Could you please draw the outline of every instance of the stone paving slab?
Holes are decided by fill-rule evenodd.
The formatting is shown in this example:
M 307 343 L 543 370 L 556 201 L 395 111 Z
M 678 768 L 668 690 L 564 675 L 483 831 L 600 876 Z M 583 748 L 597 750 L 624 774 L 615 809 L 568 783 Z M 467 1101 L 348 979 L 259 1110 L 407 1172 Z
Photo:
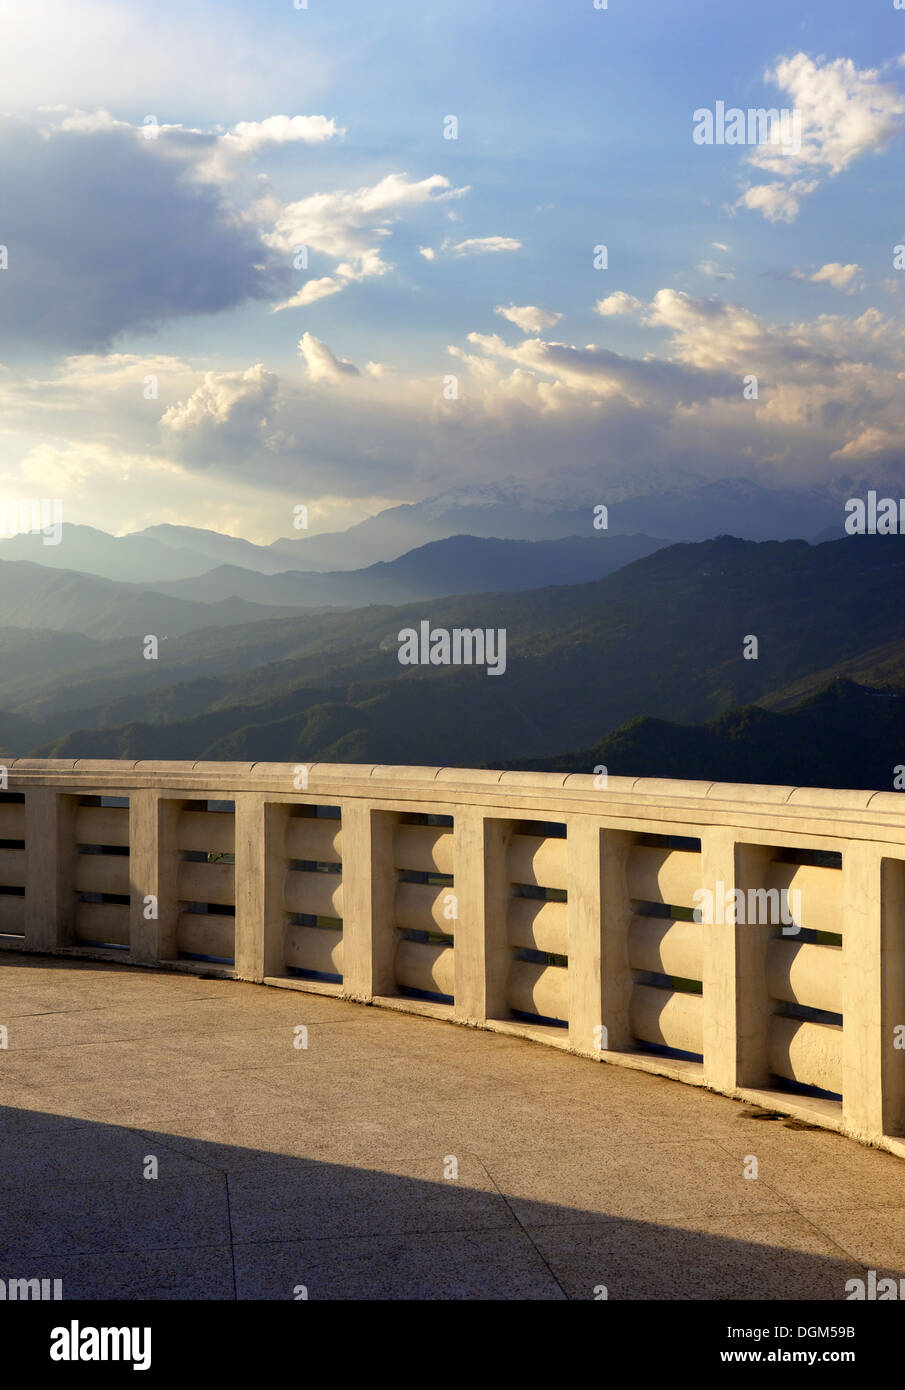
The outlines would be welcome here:
M 38 1180 L 19 1190 L 14 1196 L 5 1190 L 0 1196 L 0 1261 L 8 1268 L 34 1257 L 46 1261 L 57 1255 L 134 1251 L 167 1248 L 193 1248 L 214 1243 L 229 1243 L 229 1215 L 225 1176 L 209 1169 L 191 1175 L 147 1181 L 137 1174 L 130 1180 L 44 1184 Z
M 417 1233 L 347 1239 L 235 1245 L 237 1296 L 244 1299 L 286 1299 L 300 1283 L 307 1289 L 309 1300 L 564 1300 L 565 1294 L 538 1251 L 524 1232 L 516 1228 L 504 1231 Z
M 862 1275 L 861 1267 L 807 1220 L 792 1212 L 752 1217 L 697 1219 L 691 1227 L 668 1220 L 650 1224 L 607 1220 L 591 1226 L 545 1227 L 534 1232 L 534 1241 L 569 1299 L 593 1299 L 602 1285 L 611 1300 L 836 1300 L 843 1299 L 846 1280 Z
M 0 1051 L 0 1277 L 62 1277 L 66 1298 L 291 1299 L 298 1284 L 320 1299 L 594 1299 L 603 1285 L 617 1299 L 845 1299 L 844 1282 L 869 1270 L 905 1276 L 905 1163 L 834 1134 L 752 1119 L 752 1107 L 632 1069 L 597 1064 L 515 1038 L 314 995 L 95 962 L 50 960 L 0 955 L 0 1018 L 10 1029 L 8 1050 Z M 307 1049 L 292 1048 L 292 1029 L 301 1022 L 309 1029 Z M 157 1158 L 158 1177 L 143 1176 L 146 1156 Z M 750 1156 L 758 1157 L 758 1178 L 743 1176 Z
M 89 1300 L 231 1300 L 235 1298 L 235 1283 L 232 1248 L 228 1242 L 215 1246 L 201 1246 L 144 1251 L 127 1250 L 69 1256 L 54 1255 L 52 1262 L 53 1275 L 61 1280 L 64 1299 Z

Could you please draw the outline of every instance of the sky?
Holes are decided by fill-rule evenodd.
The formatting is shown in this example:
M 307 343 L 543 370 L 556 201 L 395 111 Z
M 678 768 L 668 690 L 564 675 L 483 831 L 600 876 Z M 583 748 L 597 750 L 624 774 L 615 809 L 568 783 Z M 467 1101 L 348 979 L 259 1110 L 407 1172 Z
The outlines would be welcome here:
M 65 519 L 121 533 L 164 522 L 212 528 L 264 542 L 290 534 L 301 503 L 312 531 L 340 529 L 385 506 L 511 478 L 564 505 L 613 500 L 690 474 L 810 487 L 899 479 L 905 440 L 905 168 L 905 12 L 891 0 L 772 0 L 728 7 L 723 0 L 492 0 L 264 0 L 139 4 L 129 0 L 0 0 L 0 366 L 0 498 L 60 498 Z M 694 133 L 717 106 L 790 112 L 787 143 L 700 143 Z

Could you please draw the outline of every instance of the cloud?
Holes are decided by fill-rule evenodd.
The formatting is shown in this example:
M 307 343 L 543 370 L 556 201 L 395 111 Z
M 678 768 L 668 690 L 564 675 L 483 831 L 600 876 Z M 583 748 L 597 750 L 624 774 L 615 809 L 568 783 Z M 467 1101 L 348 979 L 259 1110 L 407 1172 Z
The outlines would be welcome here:
M 379 243 L 391 235 L 391 225 L 407 210 L 424 205 L 440 204 L 462 197 L 469 191 L 467 187 L 454 188 L 446 177 L 436 174 L 415 182 L 405 173 L 388 175 L 376 184 L 349 191 L 315 194 L 283 206 L 268 192 L 259 199 L 255 215 L 273 226 L 261 236 L 267 247 L 289 259 L 301 245 L 337 262 L 331 276 L 320 277 L 315 290 L 310 284 L 277 306 L 278 310 L 303 306 L 344 289 L 349 284 L 387 273 L 393 266 L 382 257 Z
M 863 288 L 865 283 L 862 268 L 854 263 L 846 265 L 836 262 L 828 263 L 810 274 L 796 265 L 787 270 L 769 270 L 761 273 L 767 277 L 778 280 L 809 281 L 815 283 L 826 283 L 837 289 L 850 293 Z
M 252 183 L 234 176 L 241 161 L 275 145 L 322 143 L 342 133 L 326 116 L 270 117 L 259 122 L 240 122 L 223 136 L 172 125 L 133 126 L 103 110 L 84 111 L 55 106 L 31 121 L 0 118 L 0 185 L 4 190 L 3 244 L 8 247 L 9 269 L 3 275 L 4 357 L 36 347 L 66 354 L 109 350 L 121 333 L 155 331 L 171 319 L 223 312 L 254 298 L 270 303 L 276 312 L 307 306 L 393 269 L 383 252 L 395 221 L 422 207 L 447 203 L 468 193 L 437 174 L 416 181 L 395 173 L 356 190 L 315 194 L 284 205 L 262 174 Z M 298 284 L 295 262 L 300 245 L 329 263 Z M 61 238 L 60 224 L 78 231 Z
M 489 236 L 480 238 L 468 238 L 452 245 L 450 249 L 455 256 L 460 257 L 473 254 L 495 253 L 518 250 L 522 248 L 522 242 L 511 237 L 495 236 Z
M 79 109 L 59 104 L 38 108 L 42 118 L 40 129 L 44 135 L 75 132 L 89 134 L 112 130 L 131 132 L 145 140 L 164 141 L 168 152 L 185 158 L 193 166 L 192 177 L 203 182 L 225 183 L 233 180 L 242 161 L 253 158 L 265 148 L 293 143 L 304 144 L 319 144 L 345 135 L 345 130 L 336 126 L 335 120 L 322 115 L 296 116 L 275 115 L 258 122 L 241 121 L 225 133 L 210 132 L 173 123 L 158 122 L 156 116 L 148 116 L 138 125 L 116 118 L 106 109 Z
M 250 299 L 268 299 L 291 288 L 289 268 L 279 263 L 262 243 L 254 225 L 236 215 L 217 186 L 197 182 L 190 176 L 209 147 L 209 138 L 180 131 L 177 141 L 166 133 L 145 140 L 140 130 L 97 113 L 95 119 L 64 128 L 66 116 L 58 116 L 50 127 L 12 119 L 0 119 L 0 185 L 4 190 L 3 241 L 9 251 L 9 269 L 3 273 L 4 358 L 8 359 L 23 347 L 41 347 L 54 352 L 87 352 L 108 348 L 125 331 L 149 331 L 174 318 L 221 312 Z
M 718 241 L 712 241 L 711 246 L 715 249 L 727 253 L 730 251 L 729 245 Z
M 226 134 L 221 137 L 220 144 L 243 155 L 254 154 L 265 145 L 291 142 L 318 143 L 346 134 L 344 130 L 338 129 L 334 119 L 329 119 L 322 115 L 288 117 L 284 115 L 274 115 L 260 122 L 239 122 Z
M 199 176 L 217 181 L 225 181 L 235 176 L 235 164 L 244 159 L 253 157 L 266 147 L 290 143 L 319 144 L 345 135 L 344 129 L 338 128 L 334 119 L 319 115 L 289 117 L 284 115 L 275 115 L 258 122 L 243 121 L 238 123 L 228 132 L 215 138 L 208 157 L 199 165 Z
M 831 454 L 832 459 L 860 462 L 895 457 L 897 450 L 901 451 L 901 430 L 889 426 L 885 427 L 869 425 Z
M 793 222 L 800 211 L 800 198 L 813 192 L 818 186 L 818 180 L 797 180 L 788 185 L 777 181 L 767 184 L 749 186 L 733 206 L 760 211 L 767 220 L 773 222 Z
M 786 181 L 746 188 L 735 205 L 759 211 L 770 221 L 792 221 L 798 215 L 800 197 L 815 191 L 821 175 L 836 177 L 864 154 L 883 151 L 905 126 L 905 94 L 893 83 L 882 81 L 877 69 L 858 69 L 851 59 L 815 60 L 800 52 L 791 57 L 780 58 L 764 77 L 780 89 L 796 121 L 800 121 L 800 139 L 785 144 L 759 143 L 747 157 L 747 164 Z
M 850 293 L 863 286 L 863 277 L 861 268 L 857 263 L 843 264 L 836 262 L 826 264 L 821 267 L 808 278 L 813 282 L 820 283 L 827 283 L 834 288 L 846 291 Z
M 700 299 L 670 288 L 658 290 L 641 316 L 647 326 L 664 330 L 669 334 L 671 355 L 677 360 L 702 369 L 726 368 L 735 370 L 740 376 L 745 370 L 755 372 L 780 358 L 785 369 L 791 365 L 788 348 L 783 352 L 783 345 L 789 341 L 778 331 L 769 329 L 757 315 L 742 306 L 730 304 L 716 296 Z M 794 355 L 805 360 L 813 357 L 813 351 L 802 350 Z
M 552 327 L 562 319 L 562 314 L 544 310 L 535 306 L 497 305 L 493 311 L 514 324 L 524 333 L 538 333 L 547 328 Z
M 627 296 L 637 326 L 651 335 L 651 351 L 629 356 L 611 341 L 585 345 L 530 337 L 510 347 L 500 335 L 472 333 L 450 346 L 461 385 L 457 401 L 444 399 L 442 368 L 395 374 L 383 363 L 368 362 L 359 370 L 310 333 L 299 344 L 300 360 L 277 374 L 262 364 L 231 372 L 200 372 L 175 357 L 123 354 L 70 356 L 56 372 L 38 378 L 13 370 L 0 371 L 0 409 L 7 467 L 0 466 L 0 485 L 24 495 L 62 496 L 70 520 L 115 516 L 139 525 L 159 516 L 196 525 L 229 525 L 240 531 L 290 534 L 289 498 L 314 505 L 319 498 L 372 498 L 378 476 L 382 499 L 407 500 L 459 483 L 496 478 L 515 471 L 531 486 L 548 475 L 551 456 L 563 462 L 556 483 L 564 493 L 583 475 L 604 486 L 618 473 L 648 478 L 653 457 L 670 474 L 690 469 L 709 478 L 733 474 L 758 481 L 822 485 L 833 468 L 849 470 L 861 461 L 877 477 L 900 470 L 905 437 L 905 327 L 872 307 L 857 315 L 823 314 L 812 322 L 769 323 L 744 305 L 665 288 L 644 303 Z M 161 402 L 145 400 L 141 384 L 149 372 L 160 380 Z M 623 326 L 618 316 L 603 315 L 600 330 L 616 338 Z M 743 379 L 753 373 L 759 380 L 758 400 L 744 400 Z
M 843 57 L 830 62 L 815 61 L 800 52 L 793 57 L 780 59 L 773 70 L 764 75 L 779 87 L 801 119 L 801 151 L 785 154 L 772 144 L 759 145 L 749 158 L 752 164 L 773 173 L 785 172 L 788 162 L 836 176 L 865 153 L 882 150 L 902 130 L 905 113 L 905 95 L 895 84 L 882 82 L 876 69 L 859 70 L 851 60 Z
M 73 108 L 60 104 L 39 107 L 39 111 L 43 119 L 40 124 L 41 131 L 46 137 L 56 131 L 88 133 L 117 129 L 133 131 L 137 128 L 130 123 L 116 118 L 104 108 L 88 109 Z M 154 118 L 153 123 L 158 129 L 170 130 L 171 126 L 160 126 Z
M 581 347 L 532 338 L 514 348 L 506 346 L 498 336 L 470 333 L 467 339 L 486 353 L 510 360 L 522 366 L 549 376 L 577 391 L 602 396 L 619 396 L 636 408 L 703 401 L 715 396 L 737 393 L 737 381 L 726 373 L 653 358 L 637 360 L 593 344 Z
M 638 311 L 643 307 L 640 300 L 622 291 L 617 291 L 607 297 L 596 301 L 595 311 L 604 317 L 611 317 L 632 314 Z
M 342 291 L 348 281 L 340 280 L 333 276 L 327 276 L 306 281 L 300 290 L 288 299 L 273 306 L 274 313 L 289 309 L 305 306 L 331 296 Z
M 162 431 L 173 439 L 180 455 L 197 463 L 215 461 L 220 451 L 229 445 L 247 447 L 265 442 L 276 407 L 278 377 L 259 363 L 241 372 L 206 372 L 202 383 L 184 400 L 164 411 L 160 423 Z
M 697 269 L 703 274 L 712 279 L 726 281 L 733 281 L 735 277 L 733 273 L 718 266 L 711 260 L 705 260 L 698 265 Z
M 358 368 L 346 359 L 337 358 L 325 343 L 306 331 L 298 345 L 300 355 L 304 358 L 308 371 L 309 378 L 312 383 L 325 382 L 336 382 L 351 376 L 356 377 L 360 375 Z
M 468 188 L 453 188 L 446 177 L 436 174 L 415 182 L 402 173 L 388 175 L 374 185 L 362 187 L 356 190 L 314 194 L 283 206 L 275 218 L 273 229 L 263 237 L 267 244 L 288 253 L 300 244 L 320 251 L 336 259 L 345 258 L 350 262 L 370 261 L 371 273 L 378 273 L 379 254 L 374 245 L 375 239 L 389 235 L 388 228 L 403 208 L 429 203 L 439 203 L 466 195 Z
M 440 255 L 450 255 L 457 258 L 478 254 L 497 253 L 522 249 L 523 243 L 515 238 L 499 236 L 489 236 L 476 238 L 468 238 L 457 242 L 447 237 L 437 249 L 427 247 L 419 248 L 420 254 L 426 259 L 433 261 Z

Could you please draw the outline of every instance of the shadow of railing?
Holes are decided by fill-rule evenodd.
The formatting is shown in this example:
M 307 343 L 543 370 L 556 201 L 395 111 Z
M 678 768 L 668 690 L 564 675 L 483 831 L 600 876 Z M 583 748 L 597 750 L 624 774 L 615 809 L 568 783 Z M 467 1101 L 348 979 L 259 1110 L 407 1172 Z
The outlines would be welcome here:
M 0 1279 L 60 1278 L 64 1299 L 556 1300 L 561 1299 L 844 1299 L 846 1281 L 865 1273 L 854 1260 L 732 1236 L 733 1218 L 723 1218 L 721 1233 L 615 1216 L 537 1201 L 512 1202 L 489 1181 L 482 1187 L 455 1181 L 430 1181 L 335 1163 L 5 1106 L 0 1107 Z

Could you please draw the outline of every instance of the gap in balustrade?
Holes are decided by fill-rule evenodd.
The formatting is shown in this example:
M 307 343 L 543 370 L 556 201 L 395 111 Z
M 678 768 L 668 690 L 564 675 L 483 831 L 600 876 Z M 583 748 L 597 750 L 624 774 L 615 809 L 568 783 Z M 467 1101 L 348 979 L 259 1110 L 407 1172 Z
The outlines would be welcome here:
M 905 1137 L 905 860 L 884 856 L 881 861 L 880 899 L 881 903 L 881 970 L 884 983 L 880 1019 L 882 1042 L 881 1069 L 883 1097 L 883 1133 L 891 1136 Z
M 23 792 L 0 792 L 0 895 L 0 936 L 9 944 L 24 940 L 24 921 L 25 875 L 24 856 L 25 796 Z
M 659 847 L 684 852 L 700 854 L 701 850 L 701 841 L 699 837 L 694 837 L 648 832 L 637 832 L 635 843 L 641 847 Z
M 697 893 L 702 885 L 703 866 L 700 837 L 639 831 L 627 853 L 625 889 L 630 907 L 628 952 L 632 983 L 629 1014 L 633 1036 L 632 1052 L 679 1063 L 703 1065 L 703 963 L 706 946 L 705 929 L 697 903 Z
M 235 965 L 235 801 L 206 799 L 182 801 L 176 832 L 176 849 L 179 856 L 177 886 L 179 909 L 177 924 L 177 959 L 223 966 Z
M 343 982 L 343 917 L 337 908 L 342 906 L 342 819 L 340 806 L 303 804 L 284 808 L 287 819 L 284 838 L 284 895 L 282 923 L 282 978 L 341 986 Z
M 455 1002 L 455 938 L 458 910 L 453 867 L 454 841 L 454 817 L 438 812 L 403 812 L 393 819 L 394 927 L 395 946 L 393 957 L 396 997 L 452 1009 Z
M 74 858 L 72 864 L 72 888 L 74 896 L 70 946 L 128 953 L 130 946 L 130 920 L 131 888 L 130 883 L 129 798 L 98 795 L 83 795 L 67 799 L 74 835 Z
M 526 1026 L 534 1034 L 538 1029 L 564 1035 L 569 1027 L 569 962 L 567 825 L 561 821 L 519 819 L 508 822 L 506 852 L 506 937 L 509 953 L 505 995 L 508 1019 Z
M 745 1074 L 779 1093 L 841 1106 L 844 1016 L 842 1011 L 843 919 L 842 853 L 806 846 L 738 844 L 736 853 L 740 868 L 737 886 L 741 894 L 735 914 L 746 953 L 744 969 L 740 973 L 741 1006 L 760 1038 L 745 1067 Z
M 832 851 L 802 847 L 774 847 L 774 862 L 842 870 L 842 854 L 838 851 Z

